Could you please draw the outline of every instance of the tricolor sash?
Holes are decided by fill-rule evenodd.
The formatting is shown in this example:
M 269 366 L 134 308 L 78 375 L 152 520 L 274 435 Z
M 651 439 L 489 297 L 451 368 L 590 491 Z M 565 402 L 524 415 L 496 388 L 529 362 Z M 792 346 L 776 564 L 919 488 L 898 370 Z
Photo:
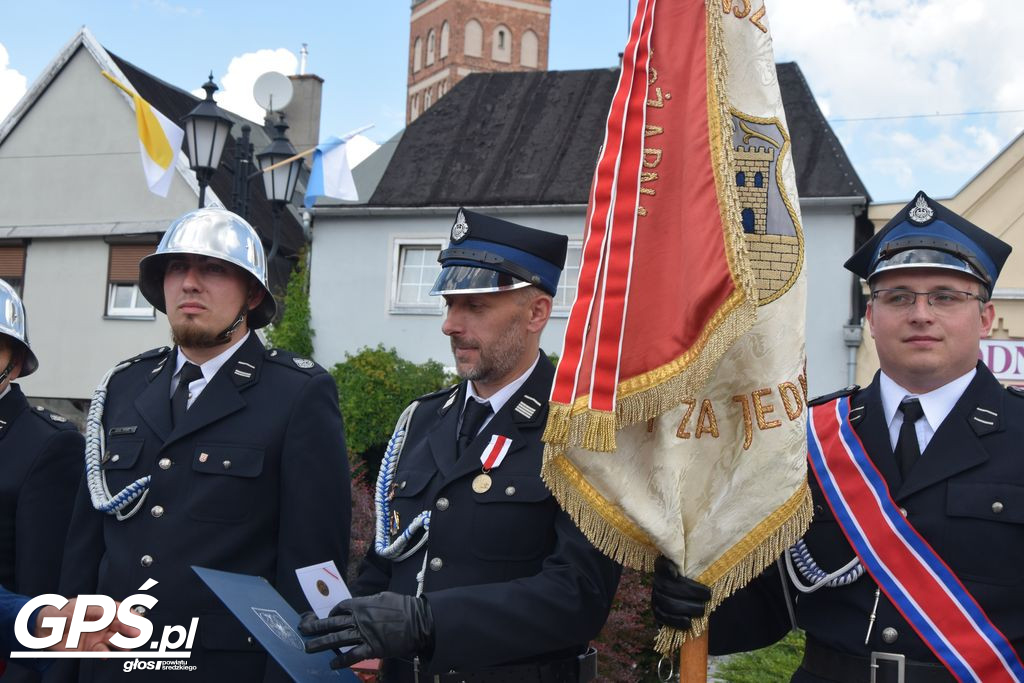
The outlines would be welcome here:
M 812 408 L 808 425 L 808 460 L 824 495 L 842 531 L 870 575 L 919 636 L 958 681 L 997 682 L 1024 682 L 1024 666 L 1010 644 L 943 560 L 905 518 L 891 496 L 884 479 L 869 457 L 849 421 L 850 403 L 848 396 Z

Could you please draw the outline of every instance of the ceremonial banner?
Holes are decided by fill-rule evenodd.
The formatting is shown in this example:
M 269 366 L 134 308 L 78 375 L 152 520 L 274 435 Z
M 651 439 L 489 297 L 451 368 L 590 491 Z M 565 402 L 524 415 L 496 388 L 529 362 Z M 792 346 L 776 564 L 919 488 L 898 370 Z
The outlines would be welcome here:
M 590 540 L 610 556 L 632 567 L 651 570 L 658 553 L 666 554 L 686 575 L 712 587 L 711 609 L 767 566 L 804 533 L 812 513 L 806 478 L 803 237 L 788 135 L 765 12 L 741 0 L 639 0 L 591 192 L 577 296 L 569 317 L 545 435 L 544 479 Z M 657 646 L 666 652 L 678 646 L 685 634 L 663 630 Z M 707 618 L 695 621 L 692 635 L 703 633 Z

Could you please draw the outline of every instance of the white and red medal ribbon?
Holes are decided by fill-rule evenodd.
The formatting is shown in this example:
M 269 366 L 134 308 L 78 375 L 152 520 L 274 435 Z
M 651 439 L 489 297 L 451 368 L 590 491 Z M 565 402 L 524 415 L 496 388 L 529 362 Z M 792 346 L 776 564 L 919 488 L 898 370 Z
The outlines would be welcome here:
M 512 440 L 505 436 L 496 434 L 491 436 L 490 442 L 483 452 L 480 457 L 484 472 L 488 472 L 491 469 L 499 466 L 512 446 Z
M 849 423 L 849 397 L 812 408 L 808 425 L 809 459 L 812 469 L 841 529 L 868 572 L 925 643 L 959 681 L 1024 683 L 1024 666 L 1006 638 L 992 622 L 949 567 L 903 515 L 891 496 L 884 479 L 868 456 L 858 436 Z

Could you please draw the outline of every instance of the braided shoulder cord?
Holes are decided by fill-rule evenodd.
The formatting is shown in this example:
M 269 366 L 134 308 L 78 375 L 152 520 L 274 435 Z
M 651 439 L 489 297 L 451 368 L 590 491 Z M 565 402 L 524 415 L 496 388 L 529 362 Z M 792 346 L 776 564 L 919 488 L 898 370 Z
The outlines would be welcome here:
M 391 543 L 389 528 L 391 513 L 391 489 L 409 425 L 419 402 L 413 402 L 403 412 L 399 418 L 382 460 L 375 489 L 375 501 L 376 523 L 374 549 L 379 556 L 396 562 L 404 560 L 419 550 L 426 542 L 429 535 L 430 510 L 422 511 Z M 421 528 L 424 532 L 414 547 L 406 551 L 406 547 L 411 539 Z
M 102 420 L 109 381 L 114 374 L 130 366 L 132 362 L 122 362 L 107 372 L 101 380 L 94 393 L 86 419 L 85 469 L 87 485 L 93 507 L 99 511 L 109 514 L 115 514 L 119 520 L 128 519 L 140 509 L 147 493 L 151 477 L 147 475 L 130 484 L 115 495 L 111 495 L 101 465 L 103 453 L 105 449 L 105 438 Z M 121 512 L 136 500 L 134 508 L 127 513 Z
M 797 589 L 804 593 L 812 593 L 824 587 L 835 588 L 851 584 L 860 578 L 865 570 L 858 557 L 854 557 L 851 561 L 831 574 L 826 572 L 816 563 L 804 541 L 800 539 L 784 553 L 786 560 L 786 565 L 790 578 Z M 810 584 L 804 585 L 797 575 L 797 570 Z

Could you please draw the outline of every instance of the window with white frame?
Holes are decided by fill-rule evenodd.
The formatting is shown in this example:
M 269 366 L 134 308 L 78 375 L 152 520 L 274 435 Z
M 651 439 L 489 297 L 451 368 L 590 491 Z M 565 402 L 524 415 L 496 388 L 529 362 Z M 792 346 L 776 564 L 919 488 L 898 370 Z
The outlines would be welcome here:
M 437 260 L 444 243 L 442 239 L 413 239 L 396 239 L 394 243 L 391 311 L 397 313 L 441 313 L 442 297 L 429 296 L 429 293 L 440 271 L 440 265 Z
M 108 275 L 107 281 L 108 287 L 106 308 L 106 317 L 155 319 L 155 310 L 142 294 L 139 288 L 139 263 L 141 259 L 155 251 L 156 244 L 111 244 L 109 248 Z
M 566 261 L 553 302 L 553 315 L 557 317 L 567 316 L 576 296 L 582 252 L 582 242 L 577 240 L 570 240 L 567 249 Z

